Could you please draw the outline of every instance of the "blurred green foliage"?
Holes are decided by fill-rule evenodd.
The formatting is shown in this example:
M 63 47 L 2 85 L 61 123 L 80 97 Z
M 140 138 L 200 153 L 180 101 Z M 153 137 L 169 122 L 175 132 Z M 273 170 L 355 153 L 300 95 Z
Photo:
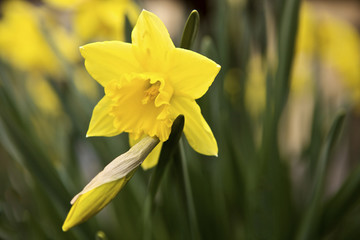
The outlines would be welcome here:
M 219 157 L 208 157 L 197 154 L 184 142 L 179 150 L 186 156 L 145 171 L 139 170 L 111 204 L 95 217 L 65 233 L 60 229 L 70 207 L 70 199 L 82 189 L 90 179 L 108 163 L 129 148 L 127 135 L 110 138 L 85 138 L 92 109 L 103 93 L 98 89 L 87 91 L 89 77 L 78 72 L 83 68 L 81 59 L 68 60 L 60 50 L 45 23 L 40 30 L 59 62 L 60 73 L 53 75 L 38 69 L 36 73 L 17 66 L 0 53 L 0 239 L 194 239 L 358 239 L 360 230 L 356 225 L 360 218 L 360 165 L 359 144 L 351 139 L 353 127 L 359 126 L 358 103 L 345 101 L 333 106 L 321 97 L 325 94 L 320 84 L 321 58 L 311 66 L 313 74 L 312 83 L 305 91 L 312 94 L 314 101 L 307 116 L 310 126 L 300 130 L 308 139 L 297 147 L 298 151 L 288 151 L 292 137 L 288 125 L 290 111 L 300 111 L 297 104 L 292 104 L 294 93 L 292 86 L 294 60 L 299 53 L 296 49 L 301 0 L 228 1 L 207 1 L 212 10 L 200 25 L 197 40 L 191 34 L 181 41 L 187 49 L 194 42 L 194 49 L 221 64 L 222 70 L 206 95 L 198 101 L 204 116 L 213 130 L 219 146 Z M 252 91 L 250 81 L 258 72 L 264 88 L 264 96 L 255 92 L 254 98 L 264 97 L 264 106 L 253 112 L 246 94 Z M 344 161 L 353 167 L 346 169 L 341 183 L 334 182 L 333 169 L 340 168 Z M 132 22 L 124 16 L 124 37 L 129 39 Z M 256 54 L 260 60 L 254 72 L 250 70 L 249 65 Z M 193 203 L 184 197 L 191 188 Z M 153 207 L 146 217 L 150 194 Z M 199 19 L 197 14 L 192 20 L 196 30 Z M 188 218 L 188 208 L 192 208 L 194 217 Z M 48 101 L 53 108 L 41 107 Z M 45 7 L 45 11 L 54 11 L 52 7 Z M 161 185 L 154 190 L 154 181 Z M 38 100 L 39 95 L 51 96 Z M 85 78 L 80 83 L 79 89 L 78 78 Z M 186 158 L 187 164 L 180 163 Z

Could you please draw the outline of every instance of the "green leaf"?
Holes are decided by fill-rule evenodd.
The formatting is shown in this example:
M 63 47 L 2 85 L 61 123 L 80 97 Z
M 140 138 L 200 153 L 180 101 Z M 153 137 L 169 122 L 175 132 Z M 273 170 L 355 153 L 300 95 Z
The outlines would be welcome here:
M 125 31 L 124 29 L 125 33 L 125 42 L 131 43 L 131 35 L 133 26 L 131 25 L 128 15 L 125 15 Z
M 200 239 L 199 227 L 198 226 L 196 213 L 191 186 L 190 180 L 187 163 L 185 156 L 184 147 L 182 142 L 180 139 L 178 146 L 174 155 L 175 167 L 178 170 L 181 187 L 183 191 L 183 196 L 186 203 L 187 209 L 187 214 L 189 222 L 189 226 L 191 233 L 192 238 L 193 240 L 198 239 Z
M 290 75 L 292 67 L 297 34 L 300 0 L 290 0 L 285 2 L 284 10 L 280 28 L 279 37 L 279 46 L 278 44 L 279 52 L 278 68 L 277 70 L 276 79 L 277 83 L 273 90 L 275 94 L 275 115 L 279 117 L 283 108 L 285 105 L 289 91 L 290 81 Z
M 301 222 L 298 233 L 296 238 L 297 240 L 316 239 L 318 238 L 319 231 L 320 218 L 322 210 L 321 206 L 326 172 L 330 154 L 340 134 L 341 129 L 344 121 L 345 116 L 345 112 L 340 112 L 336 117 L 329 132 L 322 150 L 316 171 L 314 185 L 310 203 L 308 208 Z
M 181 41 L 180 47 L 186 49 L 191 49 L 192 46 L 195 40 L 196 36 L 198 32 L 200 19 L 199 13 L 195 10 L 193 10 L 190 14 L 185 25 Z
M 340 189 L 325 205 L 323 213 L 321 219 L 322 226 L 321 227 L 321 233 L 325 234 L 330 231 L 334 229 L 336 225 L 341 223 L 344 216 L 352 210 L 356 206 L 359 201 L 360 197 L 360 164 L 351 174 L 346 180 L 343 184 Z

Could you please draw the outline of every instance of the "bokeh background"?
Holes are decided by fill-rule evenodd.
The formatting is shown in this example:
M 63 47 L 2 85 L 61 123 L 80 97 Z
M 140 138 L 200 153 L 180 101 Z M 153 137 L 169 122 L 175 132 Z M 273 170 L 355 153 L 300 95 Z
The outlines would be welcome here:
M 33 0 L 1 0 L 0 5 L 0 239 L 292 239 L 360 239 L 360 2 L 354 0 L 310 1 L 288 0 L 205 0 L 201 1 L 179 0 Z M 78 48 L 86 43 L 109 40 L 131 41 L 130 33 L 142 8 L 158 14 L 168 28 L 175 45 L 179 46 L 185 22 L 192 9 L 197 9 L 200 15 L 200 29 L 192 49 L 214 60 L 223 67 L 206 95 L 198 100 L 203 114 L 213 131 L 219 146 L 219 157 L 200 156 L 185 143 L 185 149 L 196 216 L 195 224 L 187 217 L 187 206 L 177 166 L 173 163 L 168 166 L 155 199 L 156 208 L 151 218 L 151 230 L 146 232 L 143 225 L 144 202 L 148 192 L 147 188 L 154 169 L 146 170 L 139 169 L 129 183 L 110 204 L 95 217 L 65 233 L 60 229 L 70 207 L 70 200 L 110 161 L 129 149 L 127 134 L 109 138 L 101 137 L 85 138 L 93 107 L 103 95 L 103 89 L 86 72 Z

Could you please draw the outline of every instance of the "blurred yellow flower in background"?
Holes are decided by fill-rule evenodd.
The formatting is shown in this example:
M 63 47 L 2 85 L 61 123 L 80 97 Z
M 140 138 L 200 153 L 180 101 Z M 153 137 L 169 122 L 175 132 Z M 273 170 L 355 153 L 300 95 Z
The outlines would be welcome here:
M 64 61 L 74 62 L 79 59 L 79 54 L 75 51 L 79 43 L 66 29 L 53 21 L 51 14 L 46 9 L 41 6 L 36 6 L 24 1 L 17 0 L 13 1 L 7 1 L 3 3 L 3 16 L 0 20 L 0 57 L 12 65 L 26 72 L 34 72 L 54 76 L 59 76 L 63 75 L 64 69 Z
M 217 155 L 218 151 L 217 144 L 210 128 L 202 116 L 201 111 L 195 100 L 203 96 L 210 86 L 220 69 L 220 66 L 211 60 L 201 55 L 191 51 L 175 47 L 166 28 L 159 18 L 153 14 L 143 10 L 132 33 L 132 44 L 116 41 L 102 42 L 90 44 L 81 47 L 81 53 L 85 59 L 85 65 L 90 75 L 105 88 L 105 95 L 94 109 L 87 136 L 114 136 L 124 132 L 130 133 L 130 137 L 135 141 L 145 136 L 158 137 L 162 143 L 168 139 L 174 119 L 181 113 L 185 116 L 184 133 L 189 143 L 197 152 L 207 155 Z M 153 160 L 145 160 L 144 168 L 152 167 L 157 161 L 158 156 L 152 156 Z
M 280 139 L 286 139 L 279 145 L 291 155 L 297 155 L 309 141 L 312 114 L 314 106 L 316 91 L 320 91 L 325 111 L 331 111 L 327 106 L 350 104 L 360 110 L 360 37 L 356 29 L 349 23 L 324 11 L 319 11 L 311 4 L 306 2 L 301 5 L 299 20 L 299 25 L 291 78 L 289 101 L 283 117 Z M 266 76 L 269 64 L 262 61 L 262 55 L 251 52 L 246 69 L 246 77 L 244 94 L 245 108 L 253 119 L 259 119 L 265 107 L 266 101 Z M 236 96 L 240 94 L 238 79 L 241 69 L 237 70 L 233 69 L 226 75 L 224 89 L 230 95 L 233 105 L 236 101 Z
M 240 94 L 240 88 L 239 75 L 240 77 L 241 70 L 237 68 L 233 68 L 233 69 L 228 70 L 224 79 L 224 90 L 227 95 L 229 98 L 230 102 L 234 105 L 236 104 L 239 98 Z
M 82 95 L 87 96 L 91 99 L 99 99 L 100 93 L 98 90 L 98 86 L 92 79 L 83 67 L 77 67 L 74 71 L 74 79 L 73 77 L 74 84 L 77 89 Z
M 93 40 L 121 40 L 121 41 L 125 40 L 125 16 L 127 16 L 131 24 L 135 24 L 139 11 L 137 5 L 131 1 L 127 0 L 88 0 L 77 7 L 74 19 L 74 26 L 75 30 L 81 39 L 86 42 Z
M 295 57 L 294 68 L 292 76 L 292 91 L 307 84 L 309 87 L 314 80 L 314 68 L 320 69 L 322 73 L 330 71 L 332 76 L 339 84 L 343 86 L 346 91 L 341 95 L 351 95 L 350 99 L 355 105 L 360 106 L 360 39 L 358 31 L 349 23 L 324 11 L 317 11 L 311 4 L 307 3 L 302 5 L 300 13 L 300 19 L 297 45 Z M 322 87 L 326 92 L 329 80 L 326 76 L 320 74 L 319 77 L 324 79 L 320 82 L 323 82 Z M 303 67 L 299 66 L 306 64 Z
M 310 4 L 302 4 L 300 11 L 299 19 L 299 23 L 293 66 L 291 77 L 291 90 L 290 88 L 291 95 L 301 96 L 309 93 L 313 94 L 312 89 L 313 91 L 314 77 L 313 72 L 315 68 L 315 57 L 317 49 L 317 45 L 316 40 L 317 39 L 316 20 L 313 10 Z
M 252 53 L 247 64 L 246 69 L 246 75 L 245 88 L 244 95 L 245 107 L 247 111 L 253 119 L 259 118 L 265 107 L 266 101 L 266 70 L 263 61 L 262 56 L 258 53 Z M 236 68 L 230 69 L 226 75 L 224 82 L 224 88 L 225 92 L 229 95 L 232 104 L 236 104 L 239 99 L 241 93 L 240 88 L 239 76 L 241 75 L 241 70 Z
M 335 17 L 330 14 L 325 12 L 320 17 L 318 26 L 319 32 L 319 53 L 322 61 L 337 73 L 339 74 L 339 79 L 346 89 L 346 91 L 350 93 L 350 100 L 360 111 L 360 37 L 358 31 L 352 25 L 341 19 Z
M 24 71 L 36 71 L 49 74 L 59 73 L 59 61 L 46 40 L 41 29 L 41 21 L 39 17 L 42 15 L 42 9 L 34 6 L 28 2 L 14 0 L 3 3 L 3 16 L 0 20 L 0 54 L 1 58 Z
M 132 25 L 134 25 L 140 12 L 137 5 L 132 0 L 68 0 L 64 1 L 60 0 L 45 0 L 46 3 L 56 8 L 69 12 L 72 19 L 72 28 L 82 42 L 87 43 L 92 40 L 125 40 L 125 17 L 127 17 Z
M 264 109 L 266 104 L 266 87 L 265 89 L 266 81 L 266 70 L 262 61 L 263 60 L 260 54 L 256 53 L 251 56 L 251 57 L 248 63 L 247 70 L 248 75 L 246 83 L 245 96 L 245 105 L 248 111 L 253 118 L 258 118 Z
M 76 8 L 76 6 L 84 2 L 89 1 L 87 0 L 45 0 L 43 1 L 53 7 L 60 9 L 66 10 L 69 9 Z
M 57 95 L 53 89 L 50 84 L 44 77 L 39 74 L 30 74 L 28 78 L 25 82 L 27 90 L 37 107 L 43 112 L 49 115 L 54 116 L 59 116 L 62 112 L 61 104 L 59 99 Z
M 299 19 L 299 26 L 291 79 L 291 91 L 290 95 L 299 97 L 313 95 L 315 94 L 314 89 L 316 82 L 321 86 L 321 90 L 326 94 L 330 85 L 329 81 L 335 80 L 339 86 L 343 86 L 344 91 L 339 88 L 335 89 L 341 96 L 351 95 L 350 99 L 353 104 L 360 107 L 360 38 L 356 29 L 350 24 L 339 18 L 322 11 L 315 13 L 316 9 L 309 3 L 303 3 L 301 9 Z M 265 77 L 266 69 L 263 69 L 261 62 L 261 56 L 252 54 L 250 58 L 247 69 L 247 78 L 245 96 L 246 105 L 247 109 L 253 117 L 257 117 L 264 108 L 265 100 Z M 330 79 L 323 73 L 331 71 L 332 79 Z M 234 89 L 225 86 L 226 90 L 234 92 Z
M 316 49 L 316 47 L 314 39 L 316 39 L 317 38 L 316 33 L 316 18 L 314 13 L 313 12 L 313 8 L 311 4 L 307 3 L 303 3 L 301 6 L 299 16 L 298 30 L 297 35 L 296 47 L 295 49 L 296 53 L 303 52 L 304 52 L 308 54 L 312 54 Z
M 344 105 L 349 103 L 360 110 L 360 39 L 359 34 L 353 26 L 340 18 L 336 17 L 325 11 L 320 11 L 310 3 L 303 3 L 300 10 L 298 34 L 291 78 L 291 87 L 288 106 L 285 112 L 282 126 L 282 137 L 280 139 L 284 140 L 280 145 L 283 151 L 290 155 L 295 156 L 299 154 L 304 146 L 308 144 L 310 139 L 311 123 L 314 108 L 315 96 L 320 92 L 322 108 L 324 112 L 331 111 L 331 107 Z

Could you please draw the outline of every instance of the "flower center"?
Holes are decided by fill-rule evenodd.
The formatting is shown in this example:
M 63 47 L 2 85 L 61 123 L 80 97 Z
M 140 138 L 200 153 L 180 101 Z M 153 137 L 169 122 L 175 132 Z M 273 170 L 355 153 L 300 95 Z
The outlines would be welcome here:
M 156 97 L 158 96 L 160 92 L 159 91 L 160 85 L 161 83 L 159 81 L 154 84 L 151 84 L 149 88 L 144 91 L 144 96 L 142 100 L 142 104 L 146 104 L 150 102 L 148 101 L 155 101 Z
M 134 74 L 123 75 L 121 79 L 112 81 L 105 86 L 105 94 L 110 101 L 109 114 L 114 119 L 113 123 L 115 128 L 122 132 L 132 133 L 135 139 L 144 135 L 159 137 L 158 138 L 162 141 L 166 141 L 170 133 L 173 120 L 172 118 L 170 105 L 174 92 L 173 88 L 169 81 L 166 81 L 164 77 L 160 75 L 151 73 L 132 73 Z

